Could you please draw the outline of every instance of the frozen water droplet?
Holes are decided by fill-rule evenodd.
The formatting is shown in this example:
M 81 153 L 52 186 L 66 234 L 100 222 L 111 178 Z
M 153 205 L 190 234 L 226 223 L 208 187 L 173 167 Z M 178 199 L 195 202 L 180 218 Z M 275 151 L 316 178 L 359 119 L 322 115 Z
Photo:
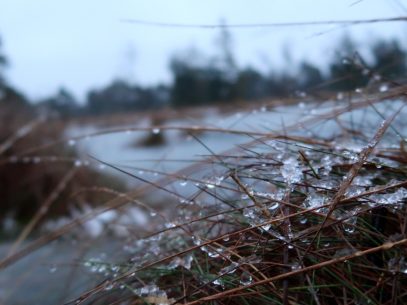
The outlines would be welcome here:
M 216 258 L 220 256 L 220 254 L 214 251 L 209 251 L 206 247 L 202 247 L 201 249 L 206 252 L 207 252 L 209 257 Z
M 74 146 L 76 144 L 76 140 L 72 139 L 71 138 L 68 142 L 69 147 L 70 146 Z
M 351 217 L 343 222 L 343 227 L 345 231 L 346 232 L 350 234 L 354 233 L 356 228 L 355 227 L 355 226 L 357 219 L 356 217 Z
M 306 208 L 313 208 L 318 207 L 324 205 L 327 200 L 327 197 L 318 193 L 314 192 L 310 192 L 308 196 L 304 201 L 303 203 Z
M 226 177 L 220 176 L 214 178 L 215 184 L 215 185 L 219 186 L 217 185 L 220 185 L 225 178 Z
M 159 134 L 160 132 L 160 128 L 153 128 L 152 131 L 153 134 Z
M 83 165 L 82 161 L 78 159 L 74 161 L 74 165 L 77 167 L 79 167 Z
M 271 205 L 268 209 L 271 211 L 272 211 L 276 210 L 279 206 L 279 204 L 280 203 L 276 202 L 275 203 Z
M 168 229 L 173 228 L 177 225 L 172 222 L 169 222 L 165 224 L 165 227 Z
M 379 88 L 379 91 L 382 92 L 386 92 L 390 89 L 389 88 L 388 84 L 381 84 Z
M 351 63 L 351 61 L 347 58 L 343 58 L 342 60 L 342 64 L 346 65 L 350 65 Z
M 57 271 L 57 267 L 54 265 L 53 265 L 49 268 L 49 272 L 51 273 L 55 273 Z
M 206 187 L 209 189 L 214 189 L 215 187 L 215 185 L 210 183 L 206 184 Z
M 291 270 L 297 270 L 301 269 L 301 264 L 300 266 L 299 262 L 295 262 L 291 264 Z
M 219 274 L 221 275 L 230 274 L 234 273 L 239 265 L 238 263 L 234 262 L 233 261 L 230 265 L 225 267 L 220 270 Z
M 180 266 L 186 268 L 184 269 L 190 270 L 193 259 L 192 255 L 188 255 L 183 258 L 182 258 L 178 256 L 176 257 L 169 263 L 168 268 L 169 269 L 174 269 Z
M 308 221 L 309 220 L 305 217 L 303 217 L 300 219 L 300 223 L 302 224 L 306 224 Z
M 247 257 L 244 257 L 240 258 L 238 262 L 242 265 L 243 264 L 257 264 L 262 262 L 260 261 L 262 261 L 260 257 L 254 254 Z

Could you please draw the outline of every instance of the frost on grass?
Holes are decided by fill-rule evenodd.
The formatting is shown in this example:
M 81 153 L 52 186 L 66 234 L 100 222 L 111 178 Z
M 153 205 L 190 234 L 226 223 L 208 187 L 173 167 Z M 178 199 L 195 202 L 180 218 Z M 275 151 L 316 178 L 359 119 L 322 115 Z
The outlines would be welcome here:
M 375 287 L 379 285 L 385 295 L 393 293 L 389 287 L 379 281 L 385 271 L 394 274 L 406 282 L 406 256 L 402 249 L 394 249 L 382 255 L 371 254 L 348 259 L 335 266 L 309 273 L 306 268 L 333 258 L 340 259 L 380 245 L 401 235 L 398 240 L 404 238 L 406 232 L 400 232 L 400 221 L 405 213 L 407 197 L 406 181 L 406 157 L 393 147 L 393 140 L 383 137 L 356 173 L 351 170 L 361 159 L 361 155 L 371 141 L 372 129 L 368 121 L 366 134 L 349 138 L 347 134 L 320 142 L 315 138 L 303 141 L 290 139 L 260 139 L 249 146 L 230 154 L 217 156 L 189 173 L 175 176 L 171 185 L 177 192 L 171 212 L 155 224 L 157 233 L 126 240 L 123 249 L 130 258 L 114 269 L 100 262 L 97 266 L 89 263 L 88 268 L 102 274 L 115 284 L 113 290 L 121 287 L 144 299 L 150 297 L 162 300 L 164 305 L 169 299 L 192 301 L 235 288 L 255 284 L 260 281 L 293 273 L 287 281 L 293 302 L 311 303 L 322 295 L 327 301 L 320 304 L 337 301 L 344 294 L 360 293 L 381 303 Z M 256 291 L 275 303 L 283 303 L 284 280 L 259 285 Z M 339 278 L 346 280 L 346 284 L 328 285 Z M 244 298 L 247 303 L 256 305 L 257 299 Z M 338 190 L 344 187 L 344 192 L 338 198 Z M 313 287 L 319 287 L 317 297 Z M 312 287 L 304 287 L 311 280 Z M 381 117 L 376 128 L 380 127 Z
M 302 171 L 299 163 L 297 159 L 293 157 L 290 157 L 283 161 L 283 166 L 281 170 L 281 172 L 282 176 L 287 183 L 290 184 L 299 183 L 297 182 L 301 181 Z
M 277 162 L 268 160 L 267 167 L 260 163 L 248 163 L 237 173 L 243 187 L 235 184 L 229 169 L 224 169 L 223 175 L 217 175 L 212 178 L 204 175 L 191 204 L 182 204 L 182 213 L 175 219 L 165 221 L 161 224 L 163 232 L 146 238 L 127 242 L 124 250 L 131 254 L 129 261 L 115 268 L 101 263 L 88 263 L 87 267 L 93 272 L 102 274 L 114 281 L 122 274 L 126 275 L 113 286 L 112 290 L 123 287 L 153 304 L 166 304 L 182 296 L 176 288 L 180 283 L 180 272 L 192 282 L 196 282 L 193 286 L 213 287 L 222 291 L 234 287 L 243 287 L 259 281 L 259 272 L 267 272 L 269 277 L 282 272 L 302 270 L 304 264 L 296 255 L 309 246 L 313 235 L 306 232 L 310 225 L 321 223 L 326 216 L 338 188 L 343 182 L 351 167 L 358 159 L 343 149 L 337 151 L 333 148 L 307 151 L 305 161 L 294 147 L 289 156 L 286 152 L 283 158 Z M 328 257 L 340 257 L 353 254 L 370 241 L 365 241 L 359 228 L 370 222 L 369 229 L 373 225 L 375 231 L 382 232 L 383 228 L 377 225 L 375 208 L 385 207 L 394 213 L 399 213 L 403 210 L 407 196 L 407 190 L 402 187 L 385 189 L 400 180 L 388 181 L 389 172 L 369 162 L 354 178 L 345 193 L 343 200 L 329 217 L 339 223 L 337 229 L 342 230 L 345 239 L 337 239 L 330 231 L 322 232 L 318 244 L 320 255 Z M 388 258 L 387 267 L 390 272 L 406 274 L 407 265 L 403 256 L 398 258 Z M 286 248 L 291 261 L 285 268 L 279 252 L 271 252 L 264 258 L 264 250 L 278 247 Z M 183 177 L 181 182 L 182 189 L 194 186 Z M 245 233 L 234 234 L 241 226 L 253 228 Z M 276 149 L 263 156 L 264 160 L 280 152 Z M 199 207 L 203 218 L 193 223 L 188 222 L 199 217 L 196 211 Z M 217 204 L 204 205 L 208 197 Z M 201 264 L 209 264 L 208 271 L 203 272 Z M 267 264 L 277 264 L 273 271 L 269 270 Z M 215 214 L 227 210 L 234 210 L 221 216 Z M 383 190 L 375 193 L 378 181 Z M 286 217 L 296 212 L 299 216 Z M 397 173 L 393 179 L 402 179 Z M 145 271 L 144 266 L 151 266 Z M 348 203 L 347 198 L 353 198 Z

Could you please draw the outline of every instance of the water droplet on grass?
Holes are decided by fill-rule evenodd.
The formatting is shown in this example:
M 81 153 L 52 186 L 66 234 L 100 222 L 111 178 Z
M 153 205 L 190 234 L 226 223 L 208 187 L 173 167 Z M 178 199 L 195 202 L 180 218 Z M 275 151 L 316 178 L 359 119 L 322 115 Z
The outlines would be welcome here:
M 253 281 L 253 279 L 250 273 L 246 271 L 244 271 L 241 275 L 240 280 L 240 284 L 244 285 L 245 286 L 250 285 Z

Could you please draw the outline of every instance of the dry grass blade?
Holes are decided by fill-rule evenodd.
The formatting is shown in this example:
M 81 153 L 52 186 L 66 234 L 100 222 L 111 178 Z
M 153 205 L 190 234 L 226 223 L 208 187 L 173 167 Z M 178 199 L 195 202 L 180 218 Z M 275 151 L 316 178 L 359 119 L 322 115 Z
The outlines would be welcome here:
M 159 22 L 135 19 L 125 19 L 121 21 L 138 25 L 171 28 L 190 28 L 207 29 L 230 28 L 258 28 L 291 27 L 306 26 L 329 25 L 348 25 L 369 24 L 373 23 L 394 22 L 406 22 L 407 18 L 403 16 L 399 17 L 383 18 L 368 19 L 354 20 L 341 20 L 319 21 L 298 22 L 266 23 L 244 24 L 191 24 Z

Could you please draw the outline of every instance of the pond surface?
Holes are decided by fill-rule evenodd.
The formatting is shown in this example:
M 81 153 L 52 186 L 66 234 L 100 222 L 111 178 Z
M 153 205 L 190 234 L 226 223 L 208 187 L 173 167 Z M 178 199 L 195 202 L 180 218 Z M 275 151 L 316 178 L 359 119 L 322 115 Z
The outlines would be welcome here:
M 214 111 L 204 111 L 202 117 L 193 119 L 189 118 L 165 121 L 162 125 L 169 127 L 176 127 L 169 130 L 152 128 L 148 118 L 130 126 L 123 126 L 117 125 L 111 128 L 100 128 L 90 125 L 70 127 L 68 134 L 72 136 L 91 134 L 98 132 L 103 132 L 96 136 L 86 137 L 82 140 L 76 142 L 76 146 L 84 160 L 91 156 L 108 163 L 119 166 L 139 175 L 151 170 L 161 172 L 174 172 L 211 155 L 238 149 L 241 145 L 252 142 L 255 136 L 243 132 L 272 134 L 284 134 L 327 139 L 331 139 L 343 133 L 343 128 L 357 129 L 362 125 L 366 133 L 372 134 L 384 118 L 392 114 L 402 105 L 403 101 L 390 101 L 379 103 L 375 108 L 367 107 L 349 112 L 350 104 L 344 101 L 330 101 L 317 104 L 313 103 L 275 107 L 270 109 L 263 107 L 249 111 L 223 115 Z M 163 143 L 156 145 L 146 146 L 141 144 L 145 139 L 158 134 L 162 135 Z M 338 144 L 357 149 L 362 143 L 352 143 L 352 138 L 338 138 Z M 182 128 L 191 127 L 206 127 L 212 130 L 191 133 L 184 130 L 177 130 L 176 126 Z M 131 186 L 134 179 L 114 170 L 108 169 L 106 171 L 116 174 L 126 180 Z M 220 131 L 230 129 L 242 132 L 241 134 L 232 134 Z M 398 116 L 398 125 L 402 124 L 403 113 Z M 152 130 L 136 130 L 150 127 Z M 355 101 L 355 105 L 363 101 Z M 102 164 L 99 168 L 106 169 Z

